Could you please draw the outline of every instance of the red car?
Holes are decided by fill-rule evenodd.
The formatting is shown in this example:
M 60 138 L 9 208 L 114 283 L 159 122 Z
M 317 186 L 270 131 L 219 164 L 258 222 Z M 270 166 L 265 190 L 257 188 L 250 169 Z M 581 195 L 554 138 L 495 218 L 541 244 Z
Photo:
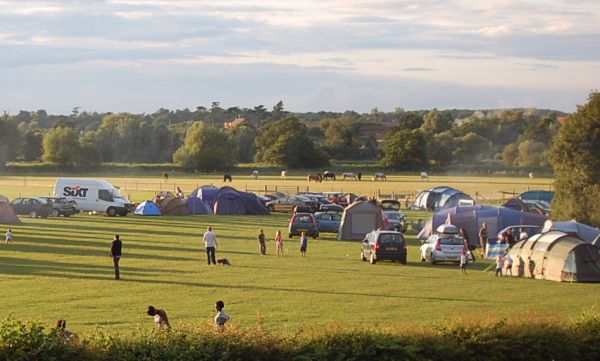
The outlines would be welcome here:
M 348 201 L 344 193 L 340 192 L 323 192 L 323 194 L 327 197 L 330 202 L 340 205 L 344 207 L 348 205 Z

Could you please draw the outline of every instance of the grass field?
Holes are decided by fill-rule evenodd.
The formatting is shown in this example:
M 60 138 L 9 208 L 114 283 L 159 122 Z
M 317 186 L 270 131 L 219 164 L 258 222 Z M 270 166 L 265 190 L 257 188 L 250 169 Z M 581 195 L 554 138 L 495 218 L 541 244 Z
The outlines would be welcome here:
M 0 308 L 8 315 L 21 319 L 34 319 L 50 323 L 59 318 L 68 319 L 71 329 L 88 330 L 98 326 L 126 333 L 138 327 L 151 327 L 152 319 L 143 312 L 149 304 L 166 309 L 173 324 L 183 322 L 188 325 L 210 322 L 215 300 L 223 299 L 234 323 L 241 326 L 253 325 L 261 317 L 269 328 L 290 331 L 302 324 L 342 323 L 351 325 L 368 324 L 422 324 L 441 323 L 455 317 L 482 319 L 507 317 L 524 319 L 567 318 L 591 309 L 597 310 L 600 288 L 598 284 L 565 284 L 526 279 L 494 278 L 485 261 L 472 264 L 467 277 L 462 277 L 456 265 L 431 265 L 418 262 L 418 245 L 414 235 L 409 236 L 409 263 L 405 266 L 395 263 L 382 262 L 372 265 L 359 261 L 359 243 L 336 241 L 334 235 L 325 235 L 317 240 L 309 240 L 308 258 L 300 258 L 297 238 L 285 242 L 286 258 L 275 258 L 272 239 L 276 230 L 286 228 L 289 215 L 277 214 L 268 216 L 115 217 L 79 215 L 71 218 L 23 219 L 23 224 L 12 227 L 17 241 L 11 246 L 0 245 Z M 455 185 L 467 191 L 476 186 L 491 192 L 505 189 L 511 185 L 520 190 L 536 182 L 550 184 L 550 180 L 529 180 L 469 178 L 461 182 L 456 178 Z M 231 259 L 233 267 L 207 266 L 200 237 L 208 224 L 214 227 L 221 243 L 217 257 Z M 114 282 L 109 247 L 114 233 L 121 234 L 124 244 L 124 256 L 121 263 L 123 281 Z M 3 177 L 0 181 L 0 193 L 12 198 L 19 194 L 36 195 L 40 188 L 18 185 L 19 179 Z M 269 239 L 267 256 L 260 256 L 255 238 L 258 228 L 264 228 Z M 414 180 L 404 182 L 399 177 L 381 186 L 401 191 L 422 184 Z M 283 183 L 273 178 L 268 180 L 241 180 L 233 185 L 243 188 L 243 184 Z M 363 195 L 372 182 L 360 182 L 347 185 Z M 136 202 L 154 194 L 146 189 L 130 192 Z M 207 181 L 195 179 L 174 179 L 180 184 L 193 185 Z M 28 179 L 29 184 L 51 182 L 52 178 Z M 137 181 L 133 179 L 114 179 L 115 183 Z M 412 218 L 425 216 L 411 212 Z M 304 181 L 285 181 L 302 185 Z M 434 177 L 428 186 L 438 182 Z

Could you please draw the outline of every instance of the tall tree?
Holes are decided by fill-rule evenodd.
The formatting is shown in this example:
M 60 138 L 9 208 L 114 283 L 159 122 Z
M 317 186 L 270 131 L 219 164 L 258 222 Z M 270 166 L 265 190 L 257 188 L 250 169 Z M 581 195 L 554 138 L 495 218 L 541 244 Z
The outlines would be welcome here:
M 428 157 L 427 144 L 424 134 L 419 130 L 401 130 L 394 133 L 387 141 L 384 150 L 384 156 L 382 160 L 382 165 L 399 170 L 419 170 L 427 168 Z
M 600 164 L 599 150 L 600 146 L 600 92 L 592 92 L 589 96 L 588 101 L 584 106 L 580 106 L 576 112 L 570 115 L 562 126 L 550 149 L 550 160 L 555 172 L 555 196 L 553 202 L 553 209 L 552 218 L 559 220 L 567 220 L 572 219 L 598 227 L 600 223 Z
M 360 142 L 358 138 L 358 131 L 360 124 L 350 117 L 344 115 L 330 121 L 325 132 L 328 152 L 335 159 L 356 159 L 360 153 Z
M 187 131 L 183 145 L 174 153 L 173 158 L 174 162 L 186 168 L 209 171 L 219 169 L 225 169 L 233 165 L 233 156 L 232 147 L 228 135 L 216 128 L 211 126 L 207 126 L 202 122 L 195 122 Z
M 44 151 L 42 159 L 46 162 L 57 163 L 63 165 L 68 165 L 77 163 L 80 149 L 77 132 L 72 127 L 55 127 L 47 132 L 43 141 L 43 149 Z

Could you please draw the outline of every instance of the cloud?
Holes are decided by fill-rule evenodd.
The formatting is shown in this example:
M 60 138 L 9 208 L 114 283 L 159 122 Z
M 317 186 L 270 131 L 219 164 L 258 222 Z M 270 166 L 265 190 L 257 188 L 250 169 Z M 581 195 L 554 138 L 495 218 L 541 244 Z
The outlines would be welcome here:
M 407 67 L 409 68 L 404 68 L 401 70 L 408 72 L 426 72 L 434 71 L 438 70 L 434 68 L 420 67 Z

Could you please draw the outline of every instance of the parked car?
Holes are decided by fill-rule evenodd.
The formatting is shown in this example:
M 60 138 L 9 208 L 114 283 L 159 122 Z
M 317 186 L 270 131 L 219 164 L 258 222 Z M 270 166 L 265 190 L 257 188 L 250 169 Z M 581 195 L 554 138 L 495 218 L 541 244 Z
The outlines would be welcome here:
M 348 205 L 348 201 L 343 192 L 324 192 L 323 194 L 326 196 L 329 201 L 333 203 L 338 204 L 344 207 Z
M 330 204 L 321 204 L 320 208 L 319 206 L 319 211 L 322 212 L 336 212 L 341 213 L 344 211 L 344 207 L 338 204 L 332 203 L 328 203 Z
M 73 201 L 69 201 L 64 197 L 39 197 L 41 198 L 51 205 L 53 209 L 51 215 L 54 217 L 64 216 L 65 217 L 69 217 L 74 214 L 79 213 L 75 206 L 76 203 Z
M 465 243 L 464 238 L 460 235 L 456 226 L 443 224 L 438 227 L 435 234 L 431 235 L 427 240 L 424 240 L 420 250 L 420 257 L 423 262 L 429 260 L 433 264 L 440 262 L 455 262 L 459 263 L 462 252 L 465 247 Z M 473 260 L 471 252 L 469 250 L 469 261 Z
M 266 203 L 267 209 L 271 212 L 293 212 L 295 206 L 309 205 L 311 209 L 316 210 L 315 202 L 305 197 L 299 196 L 285 196 Z
M 385 211 L 398 211 L 401 209 L 401 205 L 399 201 L 394 199 L 384 199 L 379 201 L 379 205 L 382 210 Z
M 361 260 L 365 261 L 369 260 L 370 264 L 374 264 L 378 261 L 385 260 L 399 261 L 403 264 L 407 264 L 407 246 L 402 233 L 394 231 L 382 231 L 378 230 L 370 232 L 362 242 L 361 251 Z
M 289 225 L 288 234 L 289 238 L 291 238 L 295 235 L 301 235 L 301 232 L 305 231 L 307 236 L 311 236 L 314 238 L 318 238 L 319 234 L 315 217 L 312 213 L 296 213 L 291 217 Z
M 39 217 L 46 218 L 52 214 L 53 208 L 51 204 L 47 203 L 44 199 L 35 197 L 21 197 L 15 199 L 10 203 L 15 212 L 20 215 L 28 215 L 33 218 L 37 218 Z
M 382 212 L 383 214 L 384 220 L 388 222 L 389 228 L 401 232 L 406 232 L 407 228 L 407 221 L 405 215 L 401 211 L 397 210 L 387 210 Z
M 256 196 L 259 201 L 262 205 L 266 207 L 266 203 L 270 202 L 272 199 L 266 196 L 265 196 L 255 193 Z
M 342 217 L 342 213 L 336 212 L 319 212 L 314 215 L 317 223 L 318 231 L 321 233 L 336 233 L 338 232 Z
M 510 226 L 503 229 L 498 232 L 496 240 L 493 240 L 494 243 L 502 239 L 502 235 L 510 229 L 512 231 L 514 239 L 514 243 L 520 242 L 520 228 L 524 228 L 528 236 L 531 237 L 532 235 L 540 233 L 542 228 L 541 226 L 529 225 L 513 225 L 515 226 Z

